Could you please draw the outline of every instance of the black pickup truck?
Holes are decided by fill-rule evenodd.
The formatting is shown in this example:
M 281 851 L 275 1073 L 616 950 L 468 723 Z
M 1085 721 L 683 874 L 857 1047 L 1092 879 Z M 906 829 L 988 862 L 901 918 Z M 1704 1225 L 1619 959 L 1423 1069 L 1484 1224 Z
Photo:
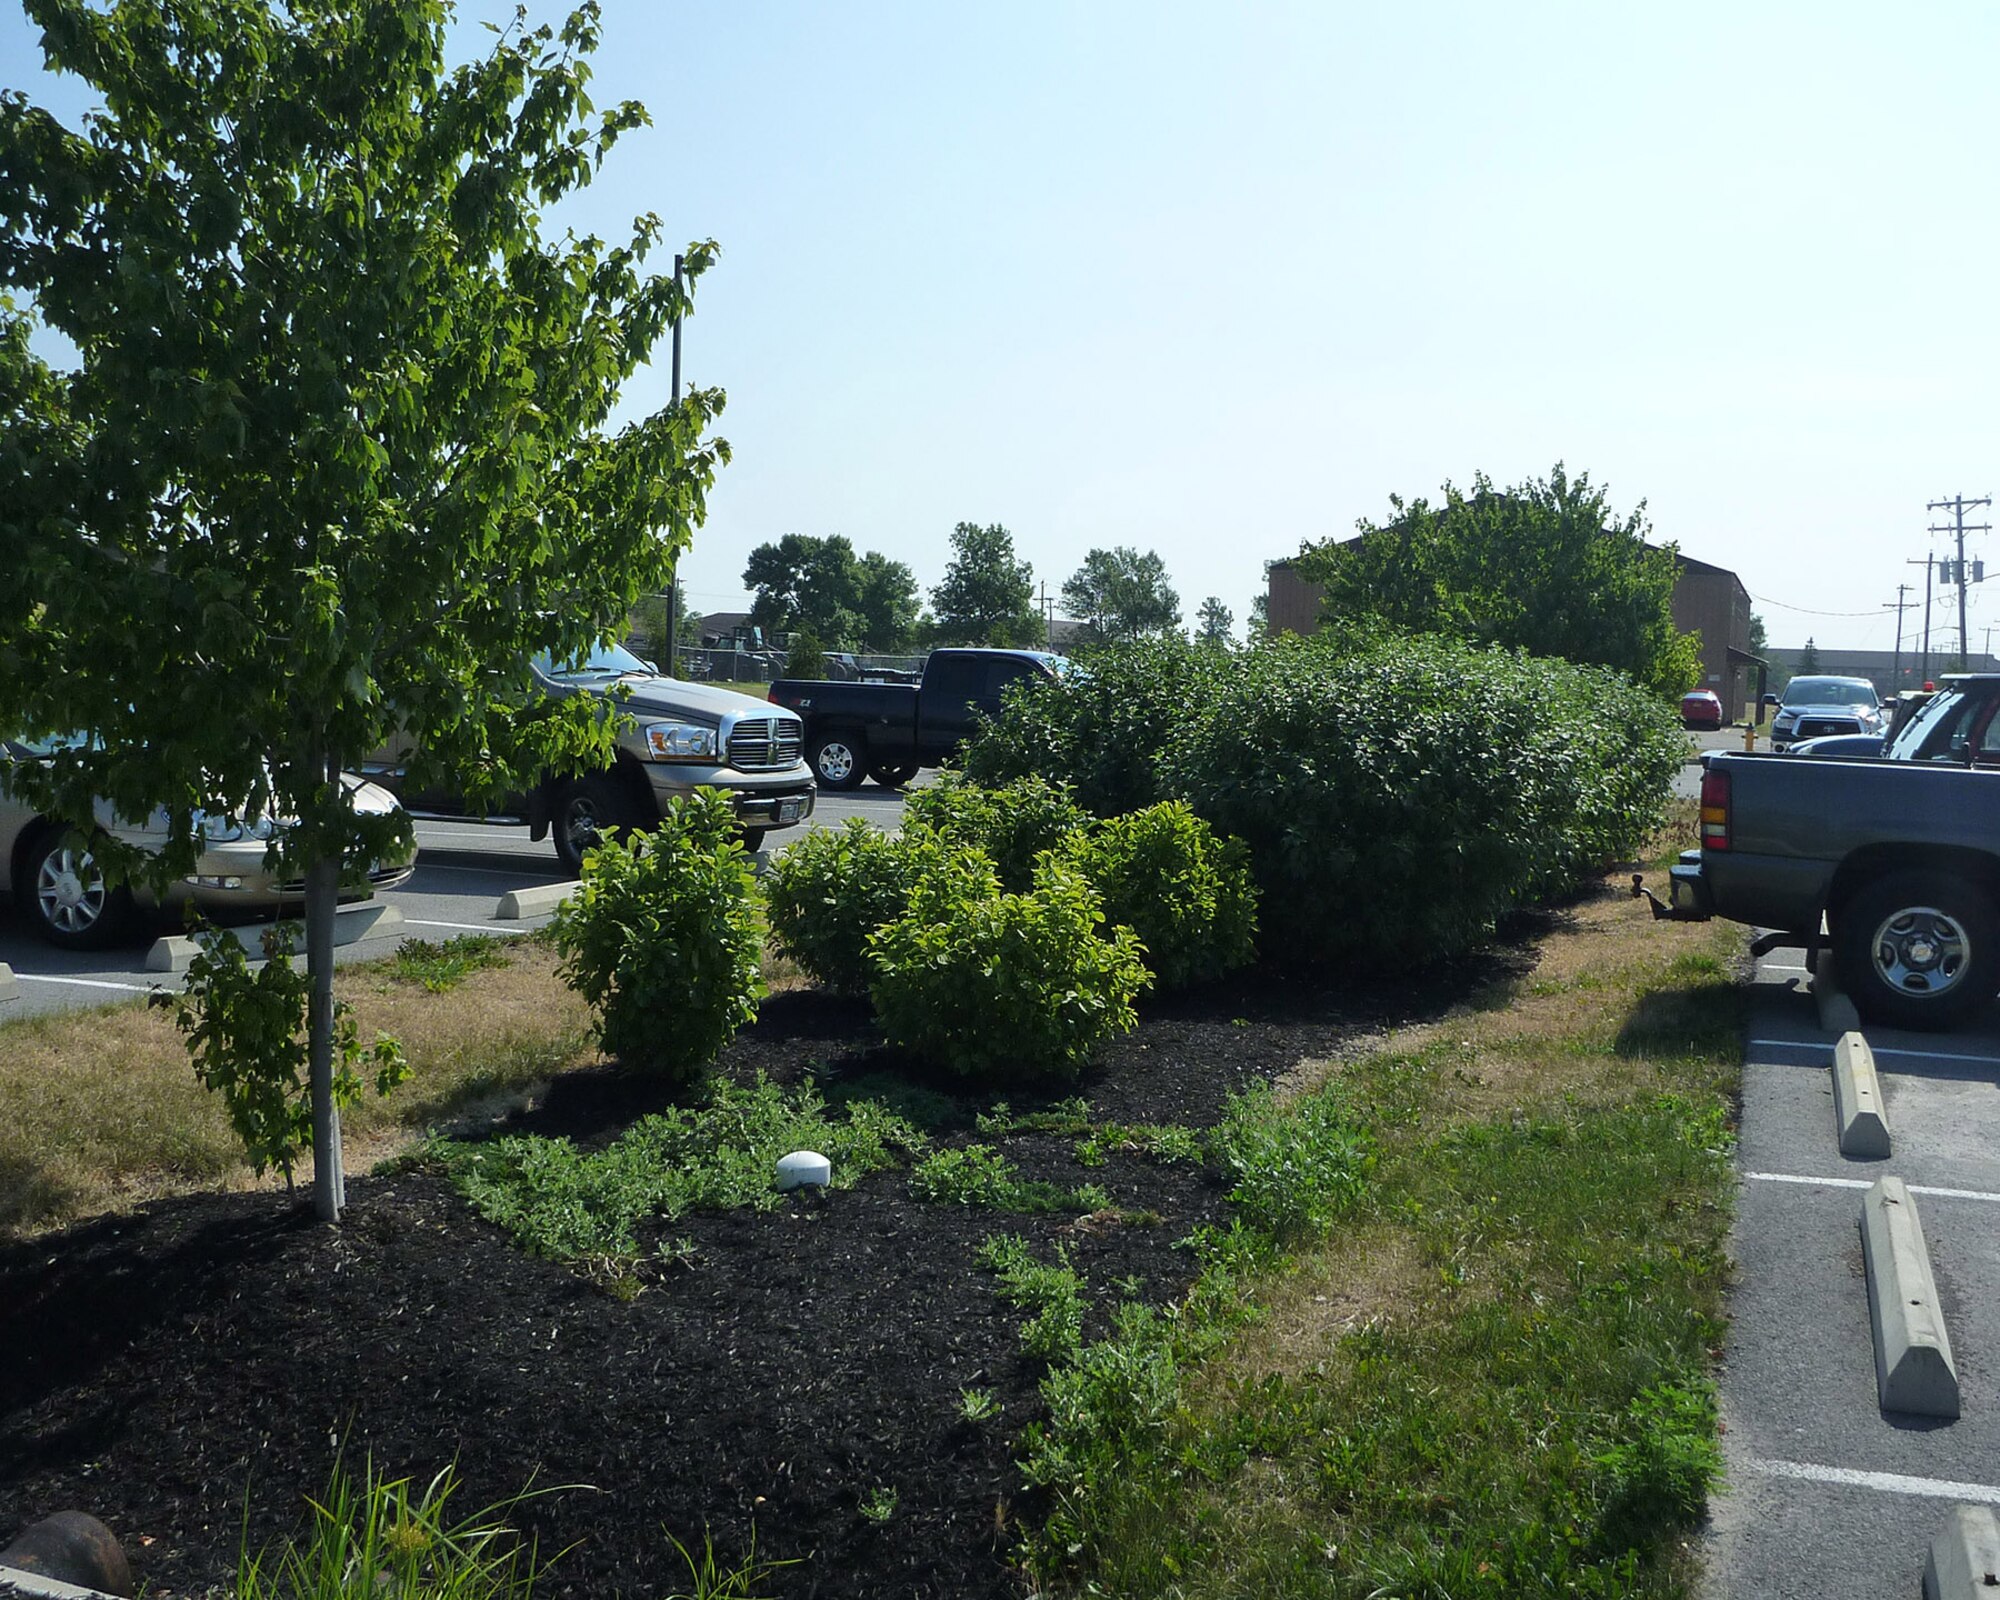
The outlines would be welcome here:
M 1863 1016 L 1889 1025 L 1946 1029 L 1965 1021 L 2000 994 L 2000 674 L 1954 676 L 1893 734 L 1877 757 L 1807 759 L 1789 755 L 1711 753 L 1703 759 L 1700 850 L 1685 851 L 1672 873 L 1669 901 L 1653 900 L 1655 914 L 1684 921 L 1719 917 L 1769 929 L 1756 948 L 1829 946 L 1840 979 Z
M 803 721 L 807 761 L 822 787 L 834 790 L 854 789 L 868 776 L 887 788 L 907 783 L 921 767 L 938 765 L 949 758 L 982 716 L 997 716 L 1006 686 L 1029 677 L 1054 675 L 1064 664 L 1062 657 L 1043 652 L 995 649 L 944 649 L 930 653 L 920 683 L 909 685 L 782 679 L 772 685 L 767 699 L 796 713 Z

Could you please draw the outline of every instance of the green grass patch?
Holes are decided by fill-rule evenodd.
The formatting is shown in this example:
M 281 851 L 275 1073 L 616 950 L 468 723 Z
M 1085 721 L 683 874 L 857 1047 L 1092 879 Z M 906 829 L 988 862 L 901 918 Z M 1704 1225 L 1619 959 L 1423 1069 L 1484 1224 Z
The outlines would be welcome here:
M 987 1258 L 1053 1364 L 1042 1385 L 1048 1416 L 1023 1437 L 1024 1473 L 1051 1494 L 1051 1513 L 1025 1552 L 1046 1594 L 1496 1599 L 1526 1595 L 1685 1596 L 1693 1586 L 1685 1542 L 1721 1469 L 1711 1368 L 1721 1338 L 1741 996 L 1726 980 L 1738 933 L 1675 931 L 1676 946 L 1616 943 L 1586 979 L 1610 1004 L 1554 1025 L 1517 1011 L 1464 1017 L 1445 1037 L 1349 1063 L 1321 1087 L 1287 1102 L 1263 1093 L 1240 1097 L 1210 1143 L 1231 1188 L 1233 1225 L 1191 1239 L 1201 1270 L 1190 1295 L 1173 1307 L 1118 1306 L 1109 1336 L 1065 1351 L 1068 1310 L 1087 1296 L 1066 1262 L 1038 1263 L 1019 1240 L 992 1241 Z M 1496 1081 L 1519 1089 L 1496 1110 Z
M 412 939 L 402 943 L 387 964 L 390 974 L 399 981 L 416 985 L 432 993 L 442 993 L 455 988 L 475 971 L 508 965 L 505 940 L 491 935 L 465 934 L 439 942 Z
M 833 1188 L 851 1187 L 865 1173 L 893 1166 L 926 1143 L 918 1129 L 867 1102 L 857 1101 L 835 1116 L 811 1089 L 788 1092 L 761 1079 L 749 1089 L 718 1083 L 706 1103 L 644 1117 L 602 1150 L 580 1151 L 567 1139 L 515 1135 L 484 1142 L 433 1141 L 431 1152 L 473 1207 L 534 1254 L 584 1265 L 630 1263 L 637 1255 L 635 1227 L 648 1218 L 671 1221 L 695 1210 L 777 1206 L 782 1199 L 773 1183 L 776 1159 L 794 1149 L 814 1149 L 830 1158 Z
M 1015 1166 L 989 1145 L 976 1144 L 934 1151 L 913 1167 L 908 1180 L 910 1192 L 919 1199 L 932 1202 L 1031 1213 L 1070 1212 L 1087 1213 L 1111 1209 L 1111 1198 L 1102 1188 L 1089 1184 L 1070 1190 L 1044 1181 L 1019 1179 Z

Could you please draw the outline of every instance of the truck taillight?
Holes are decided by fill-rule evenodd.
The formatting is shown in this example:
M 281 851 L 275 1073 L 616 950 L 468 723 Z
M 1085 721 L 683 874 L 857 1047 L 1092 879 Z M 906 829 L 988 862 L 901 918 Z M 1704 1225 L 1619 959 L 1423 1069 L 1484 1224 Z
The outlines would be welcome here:
M 1725 850 L 1730 849 L 1730 781 L 1727 773 L 1707 768 L 1702 777 L 1700 796 L 1700 822 L 1701 844 L 1704 849 Z

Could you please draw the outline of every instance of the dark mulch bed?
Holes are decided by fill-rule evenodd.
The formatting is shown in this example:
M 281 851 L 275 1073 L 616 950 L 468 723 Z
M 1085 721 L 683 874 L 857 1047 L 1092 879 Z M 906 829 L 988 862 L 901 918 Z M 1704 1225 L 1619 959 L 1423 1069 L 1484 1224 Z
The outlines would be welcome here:
M 122 1538 L 151 1593 L 198 1593 L 231 1573 L 245 1527 L 254 1548 L 290 1532 L 338 1453 L 423 1479 L 455 1460 L 466 1510 L 535 1486 L 569 1485 L 517 1513 L 545 1551 L 565 1550 L 545 1592 L 597 1597 L 663 1594 L 685 1575 L 664 1534 L 740 1556 L 754 1527 L 760 1556 L 805 1559 L 768 1582 L 782 1596 L 1019 1596 L 1025 1587 L 1009 1562 L 1020 1519 L 1033 1517 L 1009 1444 L 1037 1413 L 1040 1365 L 1018 1353 L 1018 1313 L 998 1299 L 973 1253 L 994 1232 L 1022 1232 L 1045 1254 L 1060 1239 L 1105 1309 L 1131 1276 L 1162 1301 L 1185 1288 L 1191 1263 L 1174 1242 L 1224 1209 L 1212 1180 L 1126 1155 L 1086 1171 L 1060 1138 L 1020 1136 L 999 1141 L 1028 1176 L 1105 1184 L 1121 1207 L 1159 1214 L 1157 1225 L 1111 1225 L 919 1204 L 896 1172 L 774 1212 L 692 1216 L 670 1230 L 695 1242 L 694 1264 L 662 1272 L 629 1304 L 515 1248 L 422 1166 L 351 1181 L 346 1224 L 326 1230 L 269 1193 L 192 1198 L 0 1249 L 0 1543 L 33 1518 L 73 1506 L 102 1516 Z M 1399 1022 L 1423 1018 L 1524 966 L 1519 948 L 1400 989 L 1335 990 L 1269 972 L 1149 1005 L 1139 1030 L 1110 1048 L 1078 1087 L 1099 1120 L 1213 1124 L 1228 1093 Z M 724 1072 L 787 1081 L 897 1066 L 874 1045 L 865 1009 L 808 992 L 776 997 L 724 1057 Z M 596 1142 L 661 1102 L 659 1089 L 602 1072 L 569 1079 L 514 1126 Z M 967 1385 L 994 1390 L 1002 1415 L 977 1426 L 960 1420 L 959 1393 Z M 898 1498 L 886 1525 L 860 1515 L 863 1496 L 885 1486 Z

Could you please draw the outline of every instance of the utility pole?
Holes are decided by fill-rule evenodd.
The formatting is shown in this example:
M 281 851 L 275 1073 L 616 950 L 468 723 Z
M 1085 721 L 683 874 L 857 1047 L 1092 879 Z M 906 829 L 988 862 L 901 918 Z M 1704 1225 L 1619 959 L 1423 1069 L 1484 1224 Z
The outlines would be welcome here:
M 682 321 L 679 311 L 683 278 L 684 254 L 676 253 L 674 260 L 674 280 L 675 312 L 671 325 L 671 359 L 670 406 L 677 408 L 681 381 L 681 343 Z M 677 663 L 677 639 L 679 602 L 676 559 L 670 575 L 666 609 L 664 675 L 670 678 L 674 676 Z
M 1967 509 L 1990 506 L 1992 502 L 1989 495 L 1978 499 L 1968 500 L 1961 496 L 1927 503 L 1929 511 L 1948 510 L 1954 514 L 1953 526 L 1931 525 L 1928 531 L 1935 533 L 1954 533 L 1956 538 L 1956 559 L 1954 569 L 1958 594 L 1959 630 L 1959 664 L 1961 671 L 1966 667 L 1969 641 L 1967 629 L 1967 569 L 1965 551 L 1965 536 L 1967 532 L 1991 531 L 1991 523 L 1968 527 L 1964 520 Z
M 1935 559 L 1927 554 L 1920 563 L 1914 560 L 1906 561 L 1907 565 L 1922 565 L 1926 568 L 1925 587 L 1923 638 L 1921 662 L 1918 683 L 1919 688 L 1930 680 L 1931 592 L 1931 577 Z
M 1899 584 L 1897 589 L 1898 599 L 1893 606 L 1898 618 L 1894 660 L 1892 671 L 1892 694 L 1903 689 L 1900 665 L 1904 613 L 1909 603 L 1904 598 L 1910 587 L 1906 584 Z
M 1039 609 L 1043 617 L 1045 630 L 1045 649 L 1052 650 L 1053 624 L 1053 612 L 1046 579 L 1040 585 Z

